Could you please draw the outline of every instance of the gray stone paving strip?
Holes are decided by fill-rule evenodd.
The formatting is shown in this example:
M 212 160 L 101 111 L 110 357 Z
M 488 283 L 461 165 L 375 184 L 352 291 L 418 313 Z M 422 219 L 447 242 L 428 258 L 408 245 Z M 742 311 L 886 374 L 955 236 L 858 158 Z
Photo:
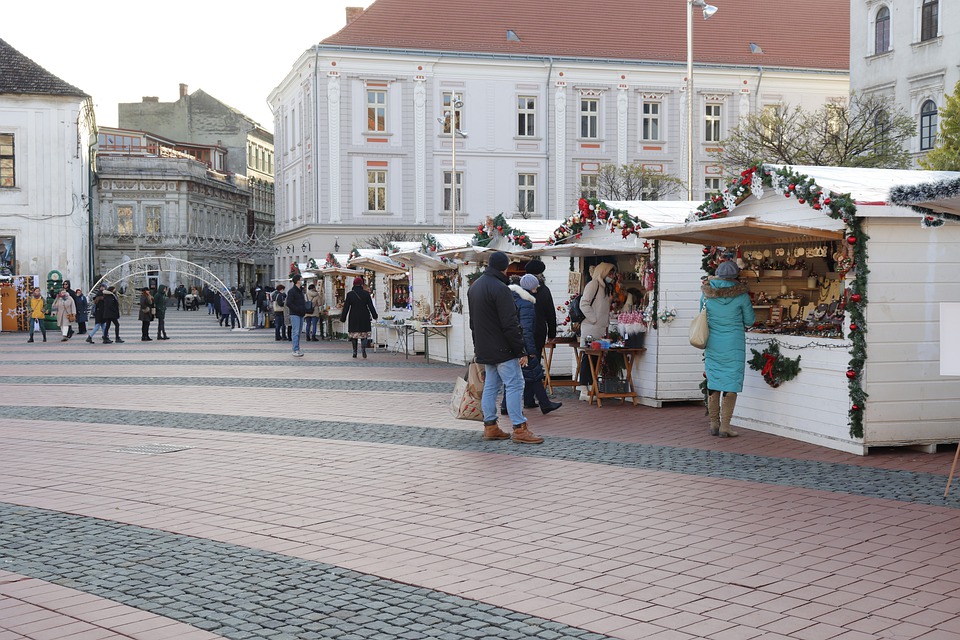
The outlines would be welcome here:
M 960 508 L 960 490 L 943 499 L 945 475 L 881 469 L 844 464 L 665 446 L 579 438 L 549 437 L 543 445 L 523 446 L 507 442 L 486 442 L 481 439 L 479 430 L 425 428 L 397 425 L 212 414 L 58 407 L 31 407 L 1 406 L 0 418 L 55 421 L 71 423 L 135 425 L 314 438 L 535 457 L 676 473 L 803 488 L 927 505 Z
M 268 360 L 253 359 L 247 360 L 222 360 L 209 357 L 194 357 L 175 360 L 161 360 L 156 358 L 154 354 L 144 354 L 143 359 L 129 359 L 136 354 L 126 353 L 127 359 L 111 359 L 107 361 L 95 360 L 68 360 L 64 359 L 20 361 L 0 359 L 0 365 L 7 368 L 27 365 L 42 366 L 112 366 L 119 365 L 182 366 L 186 363 L 193 365 L 283 367 L 330 367 L 347 369 L 372 367 L 377 368 L 413 368 L 422 369 L 426 364 L 422 359 L 418 362 L 405 360 L 381 361 L 362 360 L 348 362 L 333 360 L 326 361 L 308 358 L 293 358 L 290 351 L 285 351 L 281 360 L 272 359 Z M 454 376 L 465 370 L 464 366 L 432 362 L 428 365 L 449 370 L 452 384 Z M 192 351 L 189 355 L 195 355 Z
M 102 597 L 236 640 L 259 638 L 310 640 L 336 638 L 340 640 L 387 639 L 475 640 L 481 638 L 509 640 L 575 638 L 583 640 L 604 640 L 605 636 L 515 611 L 326 564 L 240 546 L 43 509 L 0 503 L 0 568 Z
M 137 376 L 58 376 L 0 376 L 0 385 L 95 385 L 100 389 L 100 385 L 185 386 L 303 389 L 334 390 L 368 390 L 413 393 L 451 393 L 453 388 L 452 382 L 404 381 L 386 381 L 346 379 L 342 380 L 305 377 L 249 379 L 230 377 L 205 377 L 191 376 L 187 377 Z

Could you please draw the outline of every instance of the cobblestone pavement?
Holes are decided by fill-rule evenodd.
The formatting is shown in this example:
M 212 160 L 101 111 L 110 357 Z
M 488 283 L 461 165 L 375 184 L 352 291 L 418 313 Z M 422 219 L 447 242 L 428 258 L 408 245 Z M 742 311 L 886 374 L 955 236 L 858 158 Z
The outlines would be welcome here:
M 382 351 L 354 361 L 343 342 L 304 343 L 307 358 L 295 360 L 270 331 L 226 332 L 209 315 L 168 313 L 169 342 L 88 345 L 80 340 L 27 345 L 21 334 L 0 333 L 0 640 L 11 638 L 446 638 L 833 639 L 960 637 L 960 486 L 948 501 L 941 496 L 953 450 L 928 455 L 893 449 L 862 458 L 744 430 L 740 438 L 724 441 L 705 435 L 703 408 L 694 404 L 654 408 L 611 405 L 600 410 L 563 395 L 564 407 L 548 416 L 529 414 L 534 429 L 548 438 L 540 447 L 481 441 L 476 424 L 450 420 L 445 405 L 458 367 Z

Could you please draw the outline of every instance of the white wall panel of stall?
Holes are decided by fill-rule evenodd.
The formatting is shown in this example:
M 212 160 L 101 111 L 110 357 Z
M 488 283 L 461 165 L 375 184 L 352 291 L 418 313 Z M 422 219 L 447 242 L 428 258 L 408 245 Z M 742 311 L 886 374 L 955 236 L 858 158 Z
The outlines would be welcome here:
M 868 356 L 864 381 L 868 396 L 864 418 L 865 442 L 866 446 L 955 441 L 960 433 L 960 382 L 957 378 L 940 376 L 939 336 L 941 331 L 954 331 L 955 327 L 941 327 L 939 316 L 940 302 L 960 302 L 960 224 L 949 222 L 938 229 L 921 228 L 916 219 L 880 218 L 868 218 L 865 230 L 869 237 L 870 271 L 868 285 L 869 303 L 866 307 Z

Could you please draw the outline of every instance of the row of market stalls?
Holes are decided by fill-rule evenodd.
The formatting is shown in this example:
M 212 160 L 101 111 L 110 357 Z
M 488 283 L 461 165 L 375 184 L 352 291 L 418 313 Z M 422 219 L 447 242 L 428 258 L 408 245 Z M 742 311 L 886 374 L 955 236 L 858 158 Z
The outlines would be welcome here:
M 494 250 L 506 251 L 513 261 L 508 273 L 522 275 L 524 263 L 536 257 L 545 261 L 544 278 L 555 299 L 560 336 L 571 331 L 567 304 L 587 283 L 591 266 L 601 260 L 617 264 L 619 298 L 631 319 L 641 313 L 646 330 L 644 354 L 636 359 L 632 378 L 643 405 L 703 399 L 702 352 L 688 345 L 688 326 L 699 307 L 701 282 L 723 258 L 736 260 L 749 287 L 759 322 L 747 333 L 747 375 L 732 424 L 860 454 L 876 447 L 913 445 L 931 448 L 960 438 L 960 392 L 955 378 L 939 376 L 939 304 L 960 301 L 960 225 L 956 225 L 960 174 L 952 173 L 811 167 L 766 167 L 749 169 L 709 202 L 605 202 L 582 199 L 563 221 L 490 218 L 471 235 L 439 235 L 383 250 L 355 250 L 345 257 L 332 256 L 314 272 L 325 281 L 328 304 L 334 311 L 355 275 L 363 275 L 387 324 L 412 324 L 412 350 L 463 364 L 473 356 L 466 292 Z M 558 350 L 553 358 L 553 375 L 572 375 L 577 363 L 572 350 Z

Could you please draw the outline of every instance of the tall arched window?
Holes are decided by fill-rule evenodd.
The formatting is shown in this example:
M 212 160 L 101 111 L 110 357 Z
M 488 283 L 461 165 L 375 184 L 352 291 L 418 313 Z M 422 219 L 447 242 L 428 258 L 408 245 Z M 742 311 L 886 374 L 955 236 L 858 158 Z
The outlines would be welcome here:
M 920 116 L 920 150 L 923 151 L 929 150 L 934 148 L 937 136 L 938 114 L 938 110 L 936 105 L 932 100 L 928 100 L 921 105 Z
M 888 7 L 884 6 L 876 12 L 875 27 L 875 45 L 874 54 L 880 54 L 889 51 L 890 47 L 890 11 Z

